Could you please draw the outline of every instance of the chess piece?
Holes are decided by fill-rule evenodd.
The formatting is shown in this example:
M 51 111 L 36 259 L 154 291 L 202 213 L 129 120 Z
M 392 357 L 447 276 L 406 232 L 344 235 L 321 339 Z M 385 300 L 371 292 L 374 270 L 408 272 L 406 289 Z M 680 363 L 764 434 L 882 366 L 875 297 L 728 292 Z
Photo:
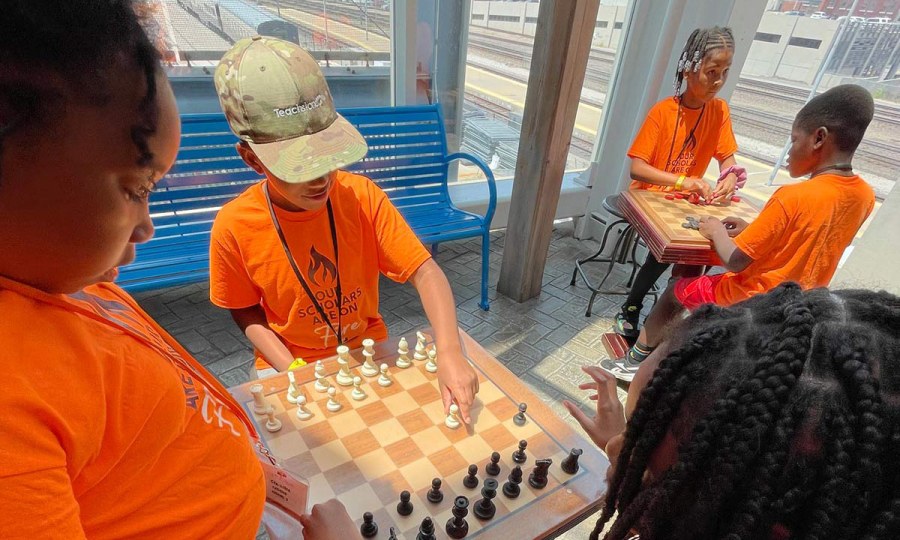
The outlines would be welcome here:
M 353 400 L 360 401 L 364 400 L 367 396 L 365 392 L 361 387 L 362 378 L 356 375 L 353 379 L 353 385 L 354 387 L 351 393 L 351 396 Z
M 318 360 L 316 363 L 315 368 L 315 375 L 317 378 L 322 377 L 324 378 L 327 375 L 324 364 L 322 360 Z
M 464 477 L 463 482 L 464 487 L 469 489 L 473 489 L 478 486 L 479 482 L 477 475 L 478 468 L 476 464 L 471 464 L 468 468 L 468 474 Z
M 441 492 L 441 488 L 442 482 L 440 478 L 434 478 L 432 481 L 432 488 L 428 491 L 426 496 L 428 501 L 435 504 L 440 503 L 443 499 L 443 493 Z
M 265 415 L 269 407 L 263 394 L 263 384 L 254 384 L 250 386 L 249 390 L 253 398 L 253 412 L 259 415 Z
M 317 375 L 316 381 L 314 385 L 315 390 L 319 392 L 327 392 L 331 386 L 331 385 L 327 378 L 323 375 Z
M 527 408 L 527 404 L 521 402 L 518 406 L 518 412 L 513 418 L 513 422 L 518 426 L 522 426 L 526 423 L 527 419 L 525 415 Z
M 489 476 L 497 476 L 500 472 L 500 468 L 499 463 L 501 455 L 497 452 L 492 452 L 490 459 L 490 463 L 486 464 L 485 471 Z
M 388 540 L 398 540 L 395 529 L 394 527 L 390 527 L 389 530 L 389 535 Z
M 522 481 L 523 477 L 523 473 L 521 467 L 517 465 L 512 470 L 508 477 L 508 481 L 504 484 L 502 490 L 505 496 L 509 498 L 517 498 L 520 493 L 520 489 L 519 485 Z
M 496 495 L 496 491 L 498 484 L 497 480 L 493 478 L 486 478 L 481 493 L 483 498 L 476 503 L 473 512 L 477 518 L 484 520 L 488 520 L 493 518 L 497 509 L 492 500 Z
M 552 463 L 552 459 L 546 458 L 548 459 L 540 459 L 535 461 L 535 466 L 528 479 L 529 483 L 533 488 L 540 489 L 544 488 L 547 484 L 548 478 L 548 472 L 549 468 Z
M 400 493 L 400 501 L 397 505 L 396 509 L 398 514 L 402 516 L 409 516 L 413 511 L 413 505 L 410 501 L 410 492 L 405 490 Z
M 337 383 L 342 386 L 349 386 L 353 384 L 353 376 L 350 371 L 349 364 L 349 348 L 344 345 L 339 345 L 337 349 L 339 370 L 336 376 Z
M 518 449 L 512 453 L 512 460 L 516 463 L 521 464 L 526 462 L 527 458 L 525 451 L 527 444 L 527 440 L 520 440 L 518 445 Z
M 574 475 L 579 470 L 578 457 L 583 454 L 583 450 L 579 448 L 572 448 L 567 458 L 564 459 L 561 463 L 561 468 L 566 474 Z
M 365 512 L 363 515 L 363 522 L 360 528 L 360 533 L 364 538 L 368 538 L 375 537 L 378 532 L 378 527 L 374 520 L 374 515 L 370 512 Z
M 427 352 L 428 360 L 425 365 L 425 370 L 431 373 L 437 373 L 438 367 L 436 360 L 436 349 L 432 348 Z
M 466 496 L 457 496 L 454 501 L 454 506 L 452 510 L 453 517 L 448 520 L 445 527 L 445 531 L 450 538 L 457 539 L 463 539 L 468 533 L 468 524 L 465 518 L 468 513 L 468 508 L 469 502 Z
M 379 375 L 379 370 L 374 361 L 374 340 L 368 338 L 363 340 L 363 346 L 364 348 L 362 353 L 364 357 L 364 362 L 360 370 L 363 375 L 367 377 L 373 377 Z
M 380 386 L 385 387 L 390 386 L 393 382 L 390 376 L 388 371 L 389 369 L 387 363 L 382 363 L 380 367 L 380 375 L 377 381 Z
M 423 361 L 427 359 L 426 348 L 425 344 L 426 338 L 422 332 L 417 332 L 417 342 L 415 348 L 414 356 L 414 360 L 419 361 Z
M 286 399 L 289 403 L 294 404 L 297 402 L 297 398 L 301 395 L 301 386 L 296 380 L 294 371 L 288 371 L 289 386 L 287 392 Z
M 297 400 L 297 404 L 298 408 L 296 414 L 297 418 L 304 421 L 310 419 L 314 414 L 307 409 L 306 408 L 306 403 L 307 401 L 305 396 L 301 394 Z
M 461 424 L 459 417 L 459 409 L 458 404 L 452 403 L 449 409 L 449 413 L 445 420 L 445 424 L 447 428 L 453 429 L 457 429 Z
M 398 346 L 398 358 L 395 363 L 396 367 L 403 369 L 409 368 L 412 364 L 410 360 L 408 355 L 409 351 L 408 343 L 405 337 L 401 337 Z
M 269 406 L 266 412 L 267 420 L 265 424 L 265 428 L 270 432 L 276 432 L 282 429 L 282 423 L 279 419 L 275 417 L 275 412 L 274 407 Z
M 434 533 L 435 530 L 433 521 L 431 517 L 425 517 L 422 522 L 420 526 L 418 534 L 415 540 L 436 540 Z
M 331 412 L 335 412 L 339 411 L 342 407 L 341 403 L 336 399 L 336 388 L 331 386 L 328 390 L 328 394 L 329 398 L 326 404 L 327 410 Z

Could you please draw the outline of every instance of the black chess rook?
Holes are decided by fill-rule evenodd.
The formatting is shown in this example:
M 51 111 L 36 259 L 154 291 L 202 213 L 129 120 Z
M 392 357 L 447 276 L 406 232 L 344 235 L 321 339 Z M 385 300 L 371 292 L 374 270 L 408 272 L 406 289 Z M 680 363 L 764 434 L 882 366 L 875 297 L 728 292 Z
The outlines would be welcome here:
M 435 529 L 433 521 L 431 517 L 425 517 L 422 522 L 420 526 L 418 534 L 416 538 L 418 540 L 436 540 L 435 533 L 434 535 Z
M 432 487 L 428 492 L 426 496 L 428 501 L 435 504 L 440 503 L 443 499 L 443 494 L 441 490 L 442 482 L 440 478 L 434 478 L 432 481 Z
M 537 489 L 542 489 L 547 486 L 549 468 L 552 463 L 552 459 L 547 458 L 545 459 L 536 460 L 534 469 L 533 470 L 529 477 L 529 485 Z
M 476 503 L 473 512 L 478 519 L 485 520 L 489 520 L 493 518 L 496 512 L 496 507 L 492 500 L 496 496 L 498 484 L 497 480 L 493 478 L 486 478 L 481 493 L 483 498 Z
M 378 527 L 374 520 L 374 515 L 370 512 L 365 512 L 363 515 L 363 522 L 360 528 L 360 534 L 365 538 L 371 538 L 376 536 L 378 532 Z
M 498 452 L 492 452 L 490 459 L 490 463 L 486 464 L 485 470 L 486 474 L 491 476 L 495 476 L 499 475 L 500 471 L 499 461 L 501 456 Z
M 468 468 L 468 474 L 464 477 L 463 482 L 464 487 L 469 489 L 473 489 L 477 487 L 479 483 L 479 480 L 477 476 L 478 467 L 474 464 L 470 464 Z
M 561 463 L 561 469 L 566 473 L 572 475 L 576 473 L 579 469 L 578 459 L 583 454 L 583 450 L 579 448 L 572 448 L 568 456 Z
M 507 481 L 503 486 L 502 490 L 505 496 L 509 498 L 517 498 L 520 493 L 520 489 L 519 485 L 522 481 L 523 477 L 523 473 L 521 467 L 517 465 L 511 471 Z
M 450 538 L 459 539 L 464 538 L 468 533 L 469 526 L 465 518 L 467 516 L 469 503 L 468 498 L 464 496 L 457 496 L 454 501 L 454 506 L 452 510 L 453 517 L 449 519 L 446 524 L 445 531 Z
M 409 491 L 403 490 L 400 495 L 400 501 L 397 505 L 396 509 L 398 513 L 402 516 L 409 516 L 413 511 L 413 505 L 410 501 L 411 496 Z
M 516 463 L 522 464 L 526 462 L 527 458 L 525 451 L 527 444 L 527 440 L 520 440 L 518 445 L 518 449 L 512 453 L 512 460 Z

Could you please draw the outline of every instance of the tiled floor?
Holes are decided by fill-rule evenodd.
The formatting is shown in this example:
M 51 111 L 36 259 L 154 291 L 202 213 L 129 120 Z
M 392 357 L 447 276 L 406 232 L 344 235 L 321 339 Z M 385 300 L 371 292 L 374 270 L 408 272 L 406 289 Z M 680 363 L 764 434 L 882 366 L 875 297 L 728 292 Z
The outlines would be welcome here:
M 459 241 L 441 245 L 436 259 L 449 279 L 458 303 L 458 316 L 460 326 L 531 387 L 555 412 L 580 429 L 561 404 L 563 399 L 571 399 L 589 407 L 586 393 L 577 388 L 586 378 L 580 370 L 581 365 L 596 364 L 605 354 L 599 338 L 610 329 L 611 318 L 623 298 L 618 296 L 597 297 L 591 319 L 584 316 L 589 293 L 580 280 L 575 287 L 569 286 L 575 258 L 585 258 L 597 249 L 598 243 L 574 239 L 572 222 L 557 224 L 550 246 L 541 295 L 521 305 L 496 293 L 505 235 L 501 232 L 494 233 L 491 248 L 491 310 L 485 313 L 478 306 L 480 278 L 480 240 Z M 245 382 L 252 357 L 250 347 L 226 311 L 212 306 L 208 300 L 208 286 L 203 283 L 136 294 L 140 304 L 227 386 Z M 404 333 L 428 324 L 415 290 L 409 285 L 400 285 L 383 278 L 381 292 L 381 311 L 392 334 Z M 562 538 L 586 538 L 594 519 L 590 519 Z M 610 279 L 622 284 L 628 276 L 616 270 Z M 624 398 L 624 390 L 620 388 L 620 397 Z

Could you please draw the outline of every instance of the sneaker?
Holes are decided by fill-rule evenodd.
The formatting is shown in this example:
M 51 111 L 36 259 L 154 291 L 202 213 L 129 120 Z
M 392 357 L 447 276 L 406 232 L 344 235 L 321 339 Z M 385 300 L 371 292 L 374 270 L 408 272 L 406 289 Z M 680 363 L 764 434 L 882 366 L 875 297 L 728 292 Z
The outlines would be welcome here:
M 634 363 L 630 361 L 627 354 L 625 357 L 616 359 L 603 359 L 599 364 L 601 368 L 610 373 L 617 379 L 631 383 L 640 366 L 640 363 Z
M 632 340 L 637 338 L 639 334 L 639 319 L 642 306 L 623 306 L 622 311 L 616 314 L 613 328 L 616 333 L 628 339 Z

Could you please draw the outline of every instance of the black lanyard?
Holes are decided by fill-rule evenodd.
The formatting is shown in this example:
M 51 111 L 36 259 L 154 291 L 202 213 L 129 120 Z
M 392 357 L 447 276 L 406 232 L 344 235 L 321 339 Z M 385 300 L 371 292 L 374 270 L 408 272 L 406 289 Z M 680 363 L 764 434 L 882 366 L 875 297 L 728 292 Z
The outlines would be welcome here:
M 274 210 L 268 190 L 268 183 L 263 183 L 263 189 L 272 221 L 290 265 L 296 276 L 319 315 L 328 326 L 337 338 L 339 346 L 343 344 L 342 333 L 342 317 L 341 313 L 342 303 L 342 293 L 339 272 L 338 247 L 337 235 L 332 206 L 330 198 L 326 200 L 326 207 L 333 245 L 335 269 L 338 323 L 336 330 L 322 306 L 318 301 L 300 271 L 288 245 Z
M 694 139 L 695 132 L 705 112 L 705 104 L 704 104 L 697 119 L 684 141 L 682 147 L 675 159 L 676 164 L 679 159 L 680 159 L 691 140 Z M 679 105 L 676 118 L 675 127 L 666 165 L 666 171 L 671 163 L 672 164 L 671 158 L 675 140 L 677 136 L 678 126 L 681 116 L 682 105 L 679 101 Z M 673 171 L 675 170 L 675 166 L 673 166 Z

